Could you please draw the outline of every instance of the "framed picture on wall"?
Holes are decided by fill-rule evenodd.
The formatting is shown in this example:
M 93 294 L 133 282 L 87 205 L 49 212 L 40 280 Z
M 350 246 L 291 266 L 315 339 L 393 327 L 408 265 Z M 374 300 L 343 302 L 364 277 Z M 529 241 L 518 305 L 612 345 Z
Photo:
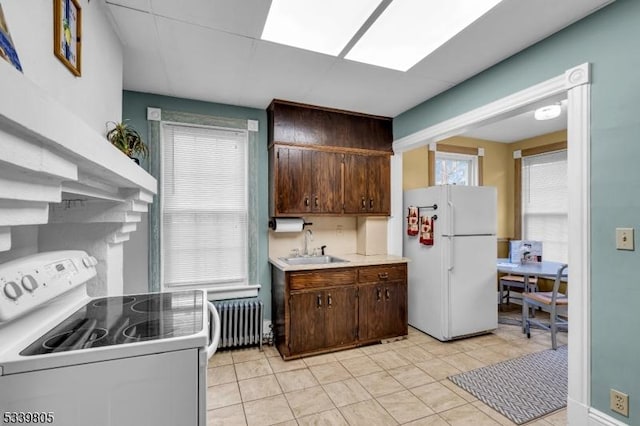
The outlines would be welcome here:
M 20 71 L 23 71 L 16 51 L 11 37 L 9 31 L 8 26 L 4 17 L 1 5 L 0 6 L 0 57 L 11 63 L 14 67 Z
M 74 75 L 81 76 L 81 27 L 82 21 L 81 9 L 78 0 L 54 0 L 54 54 Z

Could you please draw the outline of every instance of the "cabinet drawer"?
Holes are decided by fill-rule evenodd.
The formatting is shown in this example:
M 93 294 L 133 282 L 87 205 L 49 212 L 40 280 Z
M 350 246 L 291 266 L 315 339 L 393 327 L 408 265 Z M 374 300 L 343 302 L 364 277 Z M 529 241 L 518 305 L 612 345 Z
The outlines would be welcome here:
M 392 265 L 379 265 L 359 268 L 358 278 L 358 282 L 362 283 L 384 281 L 401 280 L 405 280 L 407 272 L 406 264 L 394 264 Z
M 336 269 L 293 272 L 291 272 L 289 279 L 290 290 L 298 290 L 318 288 L 344 285 L 355 284 L 356 280 L 356 268 Z

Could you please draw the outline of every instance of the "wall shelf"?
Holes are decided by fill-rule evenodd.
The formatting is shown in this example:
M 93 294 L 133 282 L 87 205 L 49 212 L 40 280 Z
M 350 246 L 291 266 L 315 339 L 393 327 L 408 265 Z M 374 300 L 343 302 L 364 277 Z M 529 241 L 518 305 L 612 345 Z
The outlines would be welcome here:
M 124 225 L 118 232 L 118 242 L 136 227 L 129 225 L 138 222 L 157 192 L 157 182 L 152 176 L 109 143 L 105 137 L 4 61 L 0 61 L 0 161 L 0 251 L 10 250 L 11 226 L 53 223 L 73 223 L 120 222 Z M 86 200 L 85 203 L 65 203 L 65 200 Z

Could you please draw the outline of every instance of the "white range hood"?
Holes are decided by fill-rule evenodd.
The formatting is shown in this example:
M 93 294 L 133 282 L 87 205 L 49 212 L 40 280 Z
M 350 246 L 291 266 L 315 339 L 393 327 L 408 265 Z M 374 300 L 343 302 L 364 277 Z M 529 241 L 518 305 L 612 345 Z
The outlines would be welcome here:
M 68 248 L 85 249 L 102 261 L 98 271 L 98 282 L 94 287 L 93 295 L 122 293 L 122 244 L 136 228 L 157 190 L 156 179 L 109 143 L 107 139 L 4 61 L 0 61 L 0 167 L 0 252 L 11 250 L 11 227 L 26 225 L 40 225 L 39 250 Z

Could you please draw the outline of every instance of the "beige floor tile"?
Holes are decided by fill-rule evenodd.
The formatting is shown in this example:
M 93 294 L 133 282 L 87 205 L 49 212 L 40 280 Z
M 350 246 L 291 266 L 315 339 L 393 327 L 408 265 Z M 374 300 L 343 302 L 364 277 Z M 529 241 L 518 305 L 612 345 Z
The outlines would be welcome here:
M 230 351 L 222 351 L 220 352 L 216 352 L 208 361 L 208 368 L 217 367 L 217 366 L 228 365 L 233 364 L 233 359 Z
M 410 363 L 407 359 L 402 356 L 395 351 L 391 350 L 393 351 L 389 351 L 368 355 L 376 364 L 380 365 L 383 369 L 387 370 L 403 366 L 409 365 Z
M 295 420 L 290 420 L 284 422 L 278 423 L 272 426 L 298 426 L 298 422 Z
M 307 366 L 312 366 L 324 364 L 337 361 L 336 356 L 332 353 L 314 356 L 302 358 L 302 359 Z
M 450 355 L 461 352 L 462 349 L 454 344 L 454 342 L 443 342 L 435 341 L 433 342 L 416 345 L 424 349 L 433 355 L 437 357 L 445 356 Z
M 334 353 L 336 359 L 339 361 L 355 358 L 365 355 L 360 348 L 356 348 L 352 349 L 340 351 Z
M 498 344 L 492 345 L 486 347 L 491 350 L 497 353 L 505 356 L 509 358 L 513 358 L 522 356 L 527 353 L 519 346 L 521 345 L 516 345 L 508 343 L 502 343 Z
M 411 341 L 408 340 L 408 338 L 401 338 L 403 339 L 398 339 L 390 342 L 384 343 L 388 346 L 389 346 L 390 350 L 398 350 L 404 348 L 410 347 L 415 345 L 415 343 Z
M 342 415 L 338 409 L 334 409 L 319 413 L 297 419 L 300 426 L 349 426 L 349 425 Z
M 478 401 L 472 402 L 472 405 L 490 417 L 498 423 L 503 426 L 513 426 L 516 424 L 503 415 L 487 405 L 481 401 L 476 400 Z M 529 424 L 526 425 L 529 426 Z
M 271 397 L 244 403 L 244 407 L 248 425 L 264 426 L 271 425 L 293 420 L 293 414 L 284 395 L 278 395 Z
M 434 338 L 424 333 L 417 331 L 417 332 L 409 334 L 408 339 L 411 342 L 415 344 L 422 344 L 426 343 L 437 342 L 437 339 Z
M 507 360 L 509 357 L 503 354 L 499 354 L 486 347 L 466 352 L 466 354 L 488 365 L 494 364 L 500 362 Z
M 336 382 L 348 379 L 352 377 L 348 370 L 345 369 L 338 361 L 325 364 L 322 364 L 309 367 L 309 368 L 314 376 L 320 384 L 325 384 L 329 383 Z
M 276 373 L 287 371 L 290 371 L 298 369 L 303 369 L 307 367 L 303 360 L 300 359 L 287 361 L 282 360 L 280 357 L 271 357 L 267 359 L 273 372 Z
M 411 421 L 434 414 L 434 411 L 429 408 L 414 395 L 409 390 L 382 396 L 377 398 L 378 403 L 389 412 L 394 419 L 400 423 L 403 423 Z
M 406 389 L 402 385 L 386 372 L 382 372 L 358 377 L 357 380 L 370 394 L 376 397 L 401 391 Z
M 406 426 L 449 426 L 447 422 L 438 415 L 436 414 L 404 424 Z
M 485 334 L 487 335 L 478 336 L 471 339 L 471 341 L 477 344 L 482 347 L 486 346 L 491 345 L 506 343 L 507 341 L 494 334 Z
M 236 373 L 238 380 L 243 380 L 256 377 L 272 374 L 273 372 L 267 359 L 264 357 L 260 359 L 235 364 Z
M 380 344 L 375 344 L 367 346 L 360 348 L 363 353 L 367 355 L 384 352 L 388 351 L 393 349 L 388 345 L 383 343 L 378 343 Z
M 331 383 L 322 386 L 330 398 L 337 407 L 345 406 L 373 398 L 356 379 L 350 379 L 339 382 Z
M 351 426 L 382 426 L 395 425 L 397 423 L 386 411 L 381 405 L 374 400 L 368 400 L 340 408 L 340 411 Z
M 285 393 L 296 390 L 312 387 L 319 385 L 316 379 L 308 369 L 304 369 L 300 370 L 295 370 L 287 372 L 277 373 L 276 377 L 282 389 Z
M 478 401 L 476 397 L 455 384 L 448 379 L 444 379 L 438 382 L 446 387 L 464 399 L 468 402 L 473 402 Z
M 266 357 L 264 352 L 260 352 L 258 348 L 250 348 L 246 349 L 240 349 L 231 351 L 232 358 L 234 363 L 241 363 L 249 361 L 259 360 Z
M 542 419 L 544 420 L 552 425 L 557 426 L 564 426 L 568 424 L 567 417 L 567 413 L 566 409 L 563 409 L 546 416 Z
M 335 407 L 328 395 L 321 386 L 318 386 L 288 393 L 285 396 L 294 415 L 297 418 L 317 413 L 335 408 Z
M 468 404 L 465 400 L 454 392 L 437 382 L 425 385 L 416 388 L 412 388 L 410 391 L 424 402 L 429 408 L 438 413 L 463 405 Z
M 281 388 L 275 376 L 273 375 L 268 375 L 239 381 L 238 383 L 242 400 L 245 402 L 281 394 L 282 392 Z
M 460 370 L 448 363 L 440 359 L 434 359 L 414 364 L 432 377 L 437 380 L 441 380 L 451 375 L 457 374 L 461 372 Z
M 236 382 L 237 380 L 235 372 L 235 369 L 233 365 L 223 365 L 223 366 L 208 368 L 207 371 L 207 386 L 211 386 L 216 385 Z
M 439 415 L 443 418 L 452 426 L 464 426 L 468 425 L 479 426 L 498 426 L 500 424 L 482 412 L 471 404 L 468 404 L 439 413 Z
M 453 354 L 455 355 L 446 356 L 439 359 L 443 360 L 453 366 L 459 370 L 464 372 L 472 370 L 483 367 L 487 364 L 480 361 L 464 353 Z
M 436 380 L 414 365 L 405 366 L 389 370 L 388 373 L 404 386 L 407 388 L 411 388 L 434 382 Z
M 455 342 L 454 343 L 456 346 L 460 348 L 462 352 L 465 352 L 471 350 L 478 349 L 482 347 L 480 344 L 468 339 L 463 339 Z
M 247 425 L 242 404 L 235 405 L 207 411 L 207 426 L 245 426 Z
M 421 362 L 434 358 L 434 355 L 430 353 L 423 348 L 418 345 L 415 345 L 394 351 L 412 363 Z
M 224 407 L 241 403 L 242 402 L 237 382 L 213 386 L 212 386 L 207 389 L 207 409 L 210 410 Z
M 265 345 L 263 345 L 263 349 L 265 356 L 269 358 L 272 357 L 281 357 L 280 353 L 279 352 L 275 346 Z
M 343 360 L 342 359 L 341 364 L 354 376 L 360 376 L 374 373 L 383 371 L 382 367 L 373 361 L 370 357 L 366 356 L 359 357 Z

